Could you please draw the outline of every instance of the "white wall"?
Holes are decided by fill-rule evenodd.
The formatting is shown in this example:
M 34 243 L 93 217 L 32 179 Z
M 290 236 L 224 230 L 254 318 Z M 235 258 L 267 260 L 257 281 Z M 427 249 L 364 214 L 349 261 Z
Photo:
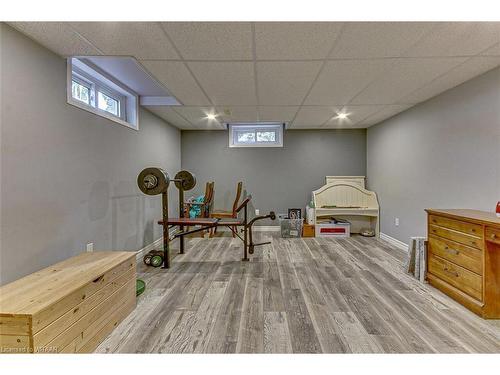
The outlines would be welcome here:
M 368 129 L 367 134 L 367 162 L 368 188 L 377 192 L 381 209 L 381 232 L 408 243 L 409 236 L 426 235 L 426 221 L 425 208 L 468 208 L 493 211 L 500 198 L 500 67 L 488 72 Z M 395 227 L 394 217 L 400 217 L 400 227 Z
M 231 209 L 234 199 L 237 181 L 242 181 L 247 192 L 252 195 L 252 204 L 263 214 L 272 210 L 278 213 L 287 213 L 287 208 L 304 208 L 311 199 L 311 192 L 325 184 L 325 175 L 366 175 L 366 129 L 339 129 L 335 130 L 286 130 L 284 134 L 284 146 L 276 148 L 271 147 L 253 148 L 229 148 L 228 143 L 228 131 L 182 131 L 182 167 L 195 173 L 199 184 L 191 194 L 202 193 L 207 180 L 215 181 L 215 207 L 219 209 Z M 260 221 L 255 225 L 278 225 L 277 221 Z
M 159 196 L 147 197 L 138 190 L 136 183 L 137 174 L 146 166 L 161 166 L 174 175 L 180 168 L 180 131 L 147 111 L 140 110 L 140 131 L 136 131 L 70 105 L 66 103 L 66 61 L 4 24 L 0 24 L 1 46 L 1 192 L 0 283 L 8 282 L 83 251 L 87 242 L 93 242 L 95 250 L 138 250 L 161 236 L 161 231 L 156 221 L 161 213 L 161 200 Z M 176 208 L 176 195 L 172 194 L 172 209 Z

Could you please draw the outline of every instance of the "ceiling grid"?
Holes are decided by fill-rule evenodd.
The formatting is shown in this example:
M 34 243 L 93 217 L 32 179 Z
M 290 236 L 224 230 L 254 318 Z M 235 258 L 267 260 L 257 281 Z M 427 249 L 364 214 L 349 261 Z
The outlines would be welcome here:
M 10 25 L 61 56 L 94 56 L 98 55 L 131 56 L 184 105 L 176 107 L 146 107 L 151 111 L 180 129 L 224 129 L 224 122 L 265 121 L 284 121 L 291 129 L 366 128 L 424 101 L 500 65 L 500 22 L 208 22 L 11 22 Z M 346 121 L 335 121 L 338 111 L 350 113 Z M 216 120 L 207 119 L 208 113 L 217 115 Z

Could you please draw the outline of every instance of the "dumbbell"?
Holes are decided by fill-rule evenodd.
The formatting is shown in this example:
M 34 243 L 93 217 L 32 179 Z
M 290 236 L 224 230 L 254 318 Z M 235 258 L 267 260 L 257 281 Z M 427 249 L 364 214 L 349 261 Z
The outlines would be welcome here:
M 160 267 L 163 262 L 163 252 L 159 250 L 153 250 L 144 256 L 143 260 L 146 265 L 156 267 Z

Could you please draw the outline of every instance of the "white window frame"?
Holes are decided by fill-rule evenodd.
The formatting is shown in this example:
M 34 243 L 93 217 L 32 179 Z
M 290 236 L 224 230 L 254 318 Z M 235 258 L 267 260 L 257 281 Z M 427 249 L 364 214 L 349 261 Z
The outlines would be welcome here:
M 284 125 L 283 123 L 269 122 L 263 122 L 259 123 L 232 123 L 228 124 L 229 134 L 229 148 L 252 147 L 283 147 L 283 141 Z M 238 142 L 235 137 L 237 131 L 253 131 L 255 134 L 255 140 L 257 137 L 256 133 L 259 131 L 265 131 L 268 130 L 274 130 L 276 135 L 276 140 L 273 142 L 260 142 L 248 143 Z
M 135 130 L 139 130 L 138 115 L 138 95 L 115 79 L 106 73 L 95 67 L 80 60 L 78 62 L 86 65 L 86 71 L 84 71 L 73 64 L 73 58 L 67 58 L 67 103 L 110 120 Z M 118 101 L 118 109 L 119 117 L 111 113 L 98 107 L 98 91 Z M 90 101 L 89 105 L 77 99 L 73 98 L 72 93 L 72 80 L 91 88 Z M 116 87 L 114 89 L 110 86 Z

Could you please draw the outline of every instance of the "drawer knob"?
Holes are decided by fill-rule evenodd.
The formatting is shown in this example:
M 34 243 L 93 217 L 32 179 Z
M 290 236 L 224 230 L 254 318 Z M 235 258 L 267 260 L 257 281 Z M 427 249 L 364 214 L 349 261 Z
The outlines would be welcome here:
M 447 246 L 445 246 L 445 250 L 449 253 L 454 255 L 458 255 L 459 253 L 459 251 L 454 249 L 451 249 Z
M 491 239 L 496 239 L 497 237 L 495 233 L 491 234 Z
M 459 276 L 457 272 L 452 271 L 447 268 L 444 268 L 444 271 L 452 275 L 453 276 L 457 277 Z

